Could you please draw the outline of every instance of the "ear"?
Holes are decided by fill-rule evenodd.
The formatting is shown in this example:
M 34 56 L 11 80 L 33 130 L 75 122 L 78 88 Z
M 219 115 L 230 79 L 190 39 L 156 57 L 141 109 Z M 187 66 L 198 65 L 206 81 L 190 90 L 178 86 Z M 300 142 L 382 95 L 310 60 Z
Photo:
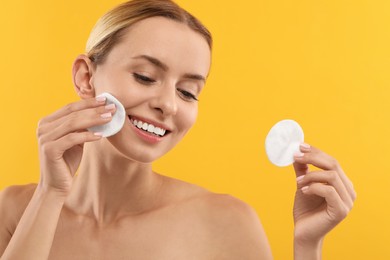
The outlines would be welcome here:
M 86 55 L 82 54 L 77 57 L 73 64 L 72 73 L 73 77 L 73 81 L 74 87 L 76 91 L 80 98 L 85 99 L 95 97 L 95 90 L 92 84 L 92 77 L 94 70 L 94 66 L 91 61 Z

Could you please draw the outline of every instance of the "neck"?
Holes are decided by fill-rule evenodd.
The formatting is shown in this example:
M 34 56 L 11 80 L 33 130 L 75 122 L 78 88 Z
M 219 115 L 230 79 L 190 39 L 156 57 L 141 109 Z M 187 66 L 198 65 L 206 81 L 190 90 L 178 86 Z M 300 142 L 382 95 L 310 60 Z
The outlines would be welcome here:
M 76 214 L 95 218 L 98 223 L 108 223 L 125 215 L 138 214 L 152 209 L 155 203 L 162 184 L 162 180 L 161 176 L 153 172 L 151 164 L 145 164 L 137 162 L 125 157 L 121 154 L 111 145 L 107 139 L 102 139 L 97 142 L 85 143 L 83 156 L 77 175 L 74 179 L 72 191 L 65 205 Z

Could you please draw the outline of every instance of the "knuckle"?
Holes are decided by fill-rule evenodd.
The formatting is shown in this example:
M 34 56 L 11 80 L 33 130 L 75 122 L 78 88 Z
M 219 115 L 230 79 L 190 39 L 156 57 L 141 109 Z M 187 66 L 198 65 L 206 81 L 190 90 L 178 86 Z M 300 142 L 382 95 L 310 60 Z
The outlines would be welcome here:
M 51 154 L 52 150 L 52 146 L 48 143 L 46 143 L 42 145 L 41 148 L 43 154 L 47 155 Z
M 36 132 L 36 137 L 39 138 L 43 133 L 42 127 L 37 127 Z
M 333 216 L 336 222 L 340 222 L 347 217 L 347 216 L 349 212 L 349 211 L 346 206 L 342 205 L 339 205 L 339 206 Z
M 352 210 L 352 209 L 354 205 L 354 203 L 351 199 L 347 198 L 345 203 L 345 207 L 348 213 L 349 212 Z
M 38 127 L 39 128 L 43 126 L 46 122 L 46 118 L 42 118 L 38 120 L 37 128 Z
M 78 117 L 76 113 L 71 113 L 73 114 L 68 115 L 68 119 L 65 122 L 65 127 L 67 127 L 68 128 L 73 126 L 78 119 Z
M 335 171 L 328 171 L 328 175 L 327 173 L 330 182 L 333 182 L 337 180 L 338 178 L 338 173 Z
M 73 113 L 75 111 L 74 104 L 75 103 L 69 103 L 64 107 L 67 112 L 69 113 Z
M 70 133 L 67 138 L 69 142 L 72 142 L 73 143 L 77 141 L 77 133 Z
M 345 206 L 344 206 L 340 208 L 339 215 L 340 220 L 341 220 L 347 217 L 348 213 L 349 213 L 349 209 Z
M 43 126 L 44 126 L 46 122 L 45 118 L 41 118 L 38 122 L 36 130 L 36 136 L 39 137 L 43 134 L 44 130 L 43 132 Z
M 336 193 L 336 191 L 334 187 L 332 186 L 326 185 L 326 186 L 324 190 L 326 196 L 330 196 Z
M 85 131 L 87 132 L 83 132 L 83 137 L 86 139 L 90 138 L 91 132 Z
M 357 198 L 357 193 L 354 191 L 352 191 L 352 196 L 351 194 L 352 200 L 353 201 L 355 201 Z
M 305 182 L 311 182 L 312 181 L 314 176 L 315 176 L 315 173 L 313 172 L 310 172 L 306 173 L 306 174 L 304 178 Z
M 354 202 L 353 201 L 349 204 L 351 205 L 348 205 L 348 211 L 351 211 L 354 206 Z
M 338 159 L 336 159 L 332 157 L 330 159 L 330 165 L 332 169 L 337 169 L 339 168 L 339 164 L 337 160 Z
M 87 142 L 88 141 L 90 137 L 90 133 L 88 132 L 84 132 L 82 135 L 82 140 L 83 142 Z
M 301 157 L 302 161 L 308 162 L 312 160 L 314 158 L 312 156 L 314 155 L 310 153 L 305 153 L 303 157 L 302 158 Z
M 42 137 L 41 135 L 38 139 L 38 145 L 41 147 L 45 145 L 46 141 L 46 137 L 42 135 Z

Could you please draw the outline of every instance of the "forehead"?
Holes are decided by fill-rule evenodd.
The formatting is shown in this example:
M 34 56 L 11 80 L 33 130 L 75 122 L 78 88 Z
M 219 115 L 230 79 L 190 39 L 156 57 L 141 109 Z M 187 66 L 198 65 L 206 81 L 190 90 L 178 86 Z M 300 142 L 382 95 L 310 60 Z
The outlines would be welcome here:
M 129 28 L 125 30 L 125 33 L 119 43 L 114 47 L 109 55 L 113 59 L 122 59 L 125 57 L 132 57 L 138 55 L 146 55 L 154 57 L 167 64 L 170 69 L 194 70 L 206 76 L 209 70 L 211 54 L 209 46 L 207 42 L 200 33 L 196 32 L 183 23 L 178 22 L 162 17 L 152 17 L 138 22 Z

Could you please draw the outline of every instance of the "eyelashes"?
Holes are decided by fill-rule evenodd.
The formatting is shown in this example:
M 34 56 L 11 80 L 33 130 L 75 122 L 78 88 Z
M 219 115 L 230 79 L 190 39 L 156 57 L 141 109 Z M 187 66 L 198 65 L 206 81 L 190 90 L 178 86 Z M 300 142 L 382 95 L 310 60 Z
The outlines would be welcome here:
M 134 76 L 135 80 L 141 84 L 149 86 L 152 85 L 158 81 L 143 75 L 137 73 L 133 73 L 133 78 Z M 198 101 L 198 99 L 196 97 L 196 96 L 189 92 L 182 89 L 177 89 L 179 93 L 179 94 L 184 100 L 189 101 Z
M 150 85 L 156 82 L 157 81 L 148 77 L 137 73 L 133 73 L 133 75 L 136 80 L 137 81 L 141 83 L 142 84 Z
M 178 89 L 179 93 L 180 92 L 184 99 L 193 100 L 198 101 L 198 100 L 193 94 L 189 92 L 184 90 Z

